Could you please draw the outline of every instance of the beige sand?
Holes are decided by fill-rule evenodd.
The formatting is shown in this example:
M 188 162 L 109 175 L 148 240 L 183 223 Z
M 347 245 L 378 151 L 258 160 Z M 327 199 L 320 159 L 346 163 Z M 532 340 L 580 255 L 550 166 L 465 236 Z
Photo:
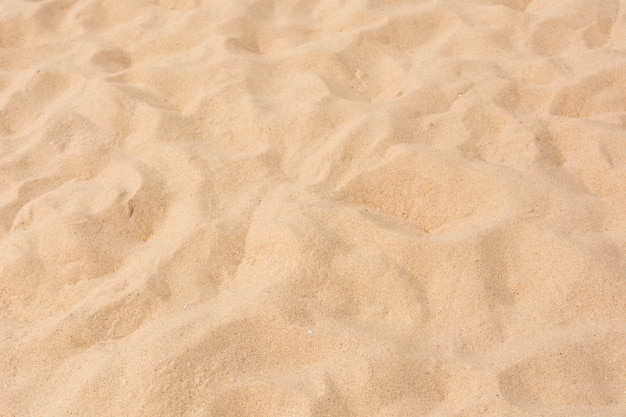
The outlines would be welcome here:
M 626 2 L 617 0 L 316 1 L 92 0 L 1 0 L 0 11 L 0 416 L 353 416 L 626 416 Z

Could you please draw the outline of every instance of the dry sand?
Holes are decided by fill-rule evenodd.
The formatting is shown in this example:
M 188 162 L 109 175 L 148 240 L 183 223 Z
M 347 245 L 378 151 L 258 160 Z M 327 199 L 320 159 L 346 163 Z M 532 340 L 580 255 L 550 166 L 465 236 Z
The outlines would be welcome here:
M 617 0 L 316 1 L 90 0 L 1 0 L 0 11 L 0 417 L 13 416 L 353 416 L 626 416 L 626 2 Z

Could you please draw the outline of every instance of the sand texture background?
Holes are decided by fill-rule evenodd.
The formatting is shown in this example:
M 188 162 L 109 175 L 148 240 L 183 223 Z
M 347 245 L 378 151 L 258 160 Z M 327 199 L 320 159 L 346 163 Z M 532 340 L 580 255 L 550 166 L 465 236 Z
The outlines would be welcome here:
M 626 416 L 626 2 L 617 0 L 469 0 L 463 1 L 281 0 L 2 0 L 0 7 L 0 416 L 265 416 L 269 417 L 526 416 Z

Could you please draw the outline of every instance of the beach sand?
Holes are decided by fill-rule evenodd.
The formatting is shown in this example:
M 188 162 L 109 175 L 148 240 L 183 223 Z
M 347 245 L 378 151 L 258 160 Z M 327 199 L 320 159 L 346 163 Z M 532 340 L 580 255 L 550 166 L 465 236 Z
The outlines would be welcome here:
M 626 3 L 622 0 L 425 0 L 212 1 L 198 0 L 3 0 L 0 6 L 0 416 L 298 416 L 313 417 L 626 416 Z

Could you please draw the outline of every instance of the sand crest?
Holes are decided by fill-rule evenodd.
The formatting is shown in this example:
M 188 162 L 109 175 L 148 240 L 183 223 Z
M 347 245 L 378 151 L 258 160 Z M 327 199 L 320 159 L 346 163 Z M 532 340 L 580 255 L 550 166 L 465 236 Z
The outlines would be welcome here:
M 315 417 L 626 416 L 626 3 L 618 0 L 317 1 L 101 0 L 4 0 L 0 5 L 0 416 L 306 416 Z

